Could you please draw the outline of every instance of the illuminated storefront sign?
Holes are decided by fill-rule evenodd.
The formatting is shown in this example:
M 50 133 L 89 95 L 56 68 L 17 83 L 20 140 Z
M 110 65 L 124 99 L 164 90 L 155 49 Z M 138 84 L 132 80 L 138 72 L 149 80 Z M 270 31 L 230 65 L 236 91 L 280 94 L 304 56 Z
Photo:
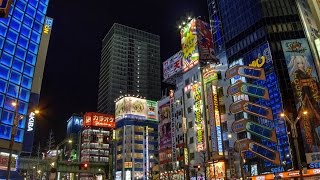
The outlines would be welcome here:
M 132 179 L 131 176 L 131 171 L 129 170 L 128 169 L 125 173 L 125 180 L 131 180 Z
M 145 142 L 146 150 L 145 148 L 146 160 L 146 174 L 148 174 L 149 170 L 149 157 L 150 159 L 149 154 L 149 131 L 148 133 L 149 129 L 148 131 L 149 127 L 147 125 L 146 127 L 146 134 L 145 132 L 146 138 Z M 148 176 L 147 175 L 147 180 L 148 180 Z
M 294 97 L 298 114 L 301 117 L 299 121 L 301 129 L 302 138 L 304 142 L 304 149 L 307 157 L 309 153 L 316 153 L 320 152 L 320 145 L 319 141 L 320 137 L 320 97 L 319 80 L 317 76 L 313 59 L 308 43 L 306 39 L 300 39 L 286 40 L 281 42 L 287 65 L 291 82 L 294 92 Z M 302 113 L 305 110 L 309 111 L 307 116 L 303 116 Z M 312 158 L 307 158 L 307 163 L 313 163 Z
M 216 129 L 217 136 L 218 148 L 219 155 L 223 155 L 223 149 L 221 129 L 221 120 L 219 108 L 219 100 L 217 91 L 217 87 L 216 86 L 212 86 L 213 93 L 214 109 L 214 113 Z
M 44 26 L 43 33 L 48 34 L 49 32 L 52 28 L 53 20 L 50 18 L 46 18 Z
M 285 179 L 289 179 L 296 178 L 300 176 L 300 174 L 298 170 L 294 170 L 296 171 L 292 171 L 282 172 L 278 174 L 281 178 Z M 303 174 L 304 179 L 307 179 L 307 177 L 310 177 L 310 179 L 319 179 L 316 177 L 312 177 L 310 176 L 319 175 L 320 173 L 320 169 L 307 169 L 305 173 L 304 171 Z M 275 179 L 274 174 L 265 174 L 267 175 L 263 175 L 248 177 L 249 178 L 252 180 L 273 180 Z
M 113 115 L 104 114 L 100 113 L 91 112 L 87 113 L 84 116 L 83 126 L 91 126 L 100 127 L 111 128 L 115 128 L 115 120 Z
M 212 180 L 214 176 L 215 179 L 225 179 L 226 177 L 225 170 L 226 166 L 225 168 L 225 162 L 216 162 L 209 165 L 209 174 L 211 178 L 212 176 Z
M 115 113 L 115 117 L 116 121 L 118 121 L 124 118 L 132 118 L 136 119 L 147 120 L 158 121 L 158 105 L 156 101 L 146 100 L 147 99 L 142 99 L 135 97 L 124 97 L 117 102 L 116 101 Z
M 210 125 L 211 141 L 212 148 L 213 152 L 218 152 L 218 147 L 217 136 L 215 120 L 214 104 L 213 97 L 212 83 L 207 83 L 206 86 L 207 100 L 209 121 Z
M 202 101 L 201 88 L 201 84 L 199 83 L 197 83 L 193 85 L 192 88 L 194 95 L 194 104 L 195 122 L 196 128 L 197 146 L 197 151 L 200 151 L 205 150 L 205 141 L 204 128 L 204 124 L 202 116 Z
M 33 131 L 35 119 L 35 113 L 33 112 L 32 111 L 29 115 L 28 120 L 28 124 L 27 131 Z
M 188 153 L 188 149 L 186 148 L 184 148 L 184 161 L 185 165 L 188 165 L 189 163 Z
M 46 17 L 44 26 L 43 31 L 44 34 L 49 34 L 49 31 L 51 31 L 53 23 L 53 19 L 48 17 Z

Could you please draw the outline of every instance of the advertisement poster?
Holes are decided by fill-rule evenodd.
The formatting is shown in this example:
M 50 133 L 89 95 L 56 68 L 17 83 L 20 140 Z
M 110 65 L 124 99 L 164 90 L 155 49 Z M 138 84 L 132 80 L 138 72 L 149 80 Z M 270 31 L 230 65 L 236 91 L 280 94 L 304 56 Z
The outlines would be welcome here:
M 319 83 L 309 46 L 306 39 L 294 39 L 292 40 L 286 40 L 281 42 L 290 78 L 295 97 L 296 106 L 299 116 L 303 118 L 299 121 L 301 128 L 301 132 L 303 136 L 304 144 L 304 148 L 306 153 L 314 153 L 320 151 L 320 102 Z M 302 116 L 304 111 L 308 112 L 307 116 Z
M 87 112 L 89 113 L 85 113 L 84 116 L 83 126 L 91 126 L 100 127 L 111 128 L 115 128 L 115 120 L 113 115 L 104 114 L 92 112 Z
M 197 39 L 196 20 L 194 19 L 192 19 L 186 26 L 181 29 L 181 46 L 183 54 L 183 71 L 185 72 L 190 69 L 194 66 L 199 62 L 199 53 L 197 43 Z
M 198 45 L 200 60 L 204 60 L 205 61 L 209 60 L 211 61 L 215 59 L 214 52 L 213 46 L 214 48 L 212 37 L 211 29 L 209 24 L 205 22 L 200 20 L 196 20 L 197 36 L 198 41 Z
M 195 116 L 196 134 L 196 144 L 197 148 L 196 148 L 198 152 L 202 151 L 206 149 L 205 138 L 204 126 L 203 115 L 202 103 L 201 84 L 199 83 L 197 83 L 193 85 L 192 84 L 192 88 L 194 100 L 194 110 Z
M 180 51 L 168 59 L 164 62 L 163 63 L 163 76 L 165 80 L 182 71 L 182 55 L 183 57 L 182 51 Z
M 124 97 L 116 103 L 115 114 L 116 121 L 117 121 L 126 117 L 131 118 L 135 118 L 145 120 L 147 119 L 150 120 L 158 121 L 158 111 L 157 106 L 158 106 L 156 101 L 147 100 L 134 97 Z
M 172 141 L 171 136 L 171 127 L 170 110 L 170 104 L 168 103 L 161 106 L 159 107 L 160 115 L 159 129 L 160 131 L 160 149 L 164 149 L 171 148 L 172 144 L 171 146 Z

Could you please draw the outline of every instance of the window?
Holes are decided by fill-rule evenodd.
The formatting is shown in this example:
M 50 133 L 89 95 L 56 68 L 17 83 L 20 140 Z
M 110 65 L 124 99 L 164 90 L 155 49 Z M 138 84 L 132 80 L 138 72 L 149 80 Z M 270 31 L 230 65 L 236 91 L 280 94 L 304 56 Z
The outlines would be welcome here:
M 188 127 L 191 128 L 193 127 L 193 124 L 191 120 L 189 123 L 188 121 Z
M 189 140 L 189 144 L 193 144 L 194 142 L 194 138 L 192 136 Z
M 190 91 L 187 93 L 187 97 L 188 99 L 192 97 L 191 96 Z
M 187 111 L 189 115 L 192 111 L 192 107 L 191 106 L 187 108 Z
M 190 153 L 190 160 L 194 160 L 195 156 L 195 154 L 194 153 Z

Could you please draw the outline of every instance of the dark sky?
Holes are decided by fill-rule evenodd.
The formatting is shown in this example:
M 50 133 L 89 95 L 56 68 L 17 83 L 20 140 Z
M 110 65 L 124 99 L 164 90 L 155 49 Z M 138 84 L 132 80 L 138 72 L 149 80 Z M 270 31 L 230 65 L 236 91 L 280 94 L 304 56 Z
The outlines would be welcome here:
M 180 44 L 178 25 L 186 15 L 207 17 L 207 11 L 206 0 L 138 0 L 134 1 L 130 0 L 65 0 L 50 0 L 49 7 L 47 15 L 54 18 L 53 28 L 47 56 L 40 101 L 41 116 L 38 120 L 38 130 L 36 139 L 43 141 L 48 135 L 49 130 L 52 129 L 55 134 L 57 141 L 62 140 L 66 132 L 66 120 L 74 113 L 96 111 L 98 79 L 101 45 L 101 41 L 112 25 L 115 22 L 133 27 L 161 36 L 161 59 L 163 60 L 169 57 L 179 50 Z

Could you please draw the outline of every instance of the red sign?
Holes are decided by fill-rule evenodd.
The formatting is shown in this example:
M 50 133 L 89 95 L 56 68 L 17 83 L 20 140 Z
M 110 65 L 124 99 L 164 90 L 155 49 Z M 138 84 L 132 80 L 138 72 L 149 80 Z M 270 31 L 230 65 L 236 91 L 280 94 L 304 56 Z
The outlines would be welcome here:
M 115 128 L 115 120 L 114 115 L 103 114 L 101 113 L 89 112 L 84 115 L 83 127 L 84 126 L 91 126 L 100 127 L 111 128 Z

